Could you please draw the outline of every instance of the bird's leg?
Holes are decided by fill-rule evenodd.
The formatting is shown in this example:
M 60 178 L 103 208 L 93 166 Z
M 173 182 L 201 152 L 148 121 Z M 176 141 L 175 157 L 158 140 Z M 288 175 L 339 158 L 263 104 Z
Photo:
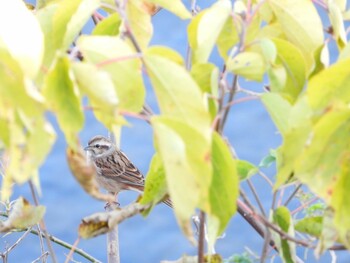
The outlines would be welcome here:
M 113 210 L 120 207 L 120 203 L 118 201 L 117 203 L 117 198 L 118 193 L 114 193 L 108 192 L 113 195 L 114 195 L 115 198 L 114 198 L 116 201 L 112 202 L 107 202 L 104 208 L 108 211 Z

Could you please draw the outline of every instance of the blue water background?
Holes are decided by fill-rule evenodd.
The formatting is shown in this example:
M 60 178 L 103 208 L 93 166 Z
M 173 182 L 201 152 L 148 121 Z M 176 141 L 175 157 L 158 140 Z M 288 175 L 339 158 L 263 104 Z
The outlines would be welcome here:
M 103 211 L 104 203 L 95 200 L 88 196 L 79 186 L 68 169 L 65 157 L 66 142 L 53 116 L 49 114 L 48 118 L 54 123 L 58 135 L 57 140 L 49 156 L 40 170 L 42 192 L 40 203 L 46 206 L 45 220 L 49 233 L 71 244 L 77 239 L 77 230 L 82 218 L 91 214 Z M 158 205 L 147 218 L 136 216 L 123 222 L 119 227 L 119 233 L 121 262 L 126 263 L 143 262 L 148 263 L 179 259 L 183 254 L 196 255 L 196 250 L 181 233 L 171 209 L 163 205 Z M 224 132 L 240 158 L 257 164 L 273 149 L 279 146 L 281 142 L 281 138 L 270 118 L 260 101 L 256 100 L 233 105 Z M 140 120 L 128 119 L 133 126 L 123 128 L 121 148 L 145 175 L 154 151 L 151 127 Z M 226 258 L 236 253 L 243 253 L 247 247 L 259 256 L 261 252 L 263 241 L 256 233 L 239 215 L 235 215 L 232 219 L 223 238 L 217 241 L 216 251 Z M 162 11 L 153 18 L 154 30 L 153 44 L 170 46 L 185 56 L 187 48 L 185 31 L 186 33 L 187 22 L 180 20 L 166 11 Z M 9 255 L 9 262 L 31 262 L 41 254 L 37 236 L 29 236 Z M 84 250 L 103 262 L 106 262 L 106 236 L 101 236 L 88 240 L 81 240 L 78 247 Z M 107 135 L 106 129 L 97 122 L 91 112 L 87 111 L 85 127 L 80 134 L 82 144 L 86 145 L 90 137 L 99 134 Z M 271 197 L 271 190 L 263 179 L 255 175 L 253 181 L 266 208 L 270 207 Z M 14 198 L 22 195 L 32 201 L 28 185 L 15 186 Z M 119 196 L 121 205 L 128 204 L 137 198 L 137 193 L 125 192 Z M 5 245 L 11 245 L 21 234 L 12 234 L 2 238 L 0 248 L 3 252 Z M 69 251 L 54 244 L 54 248 L 59 262 L 64 262 Z M 147 102 L 156 109 L 156 101 L 147 79 Z M 262 92 L 262 85 L 251 82 L 240 82 L 243 87 L 252 90 Z M 349 252 L 341 252 L 338 258 L 338 262 L 349 262 Z M 317 262 L 311 250 L 304 262 Z M 327 252 L 318 262 L 331 262 L 331 257 Z M 263 170 L 271 179 L 274 175 L 274 167 Z M 223 65 L 216 53 L 210 59 L 218 65 Z M 75 254 L 73 259 L 79 262 L 88 262 L 83 258 Z M 200 6 L 204 7 L 215 1 L 199 1 Z M 298 250 L 300 258 L 304 258 L 304 250 Z M 332 53 L 336 52 L 335 47 L 331 46 Z M 243 184 L 244 188 L 248 191 L 247 186 Z M 281 262 L 278 258 L 274 262 Z

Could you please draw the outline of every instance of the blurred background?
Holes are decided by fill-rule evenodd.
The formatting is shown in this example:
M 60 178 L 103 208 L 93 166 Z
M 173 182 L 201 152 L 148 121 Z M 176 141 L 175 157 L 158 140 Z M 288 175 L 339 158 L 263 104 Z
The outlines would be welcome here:
M 53 122 L 58 136 L 55 144 L 45 163 L 40 170 L 42 193 L 40 197 L 40 203 L 46 206 L 45 222 L 49 233 L 71 244 L 77 239 L 77 230 L 82 218 L 94 213 L 104 211 L 104 203 L 91 198 L 82 190 L 69 171 L 65 157 L 66 143 L 62 134 L 58 127 L 54 116 L 48 113 L 48 118 Z M 129 263 L 138 262 L 159 262 L 163 260 L 175 260 L 185 254 L 194 255 L 198 252 L 181 233 L 171 209 L 164 205 L 158 205 L 147 218 L 136 216 L 123 222 L 119 227 L 119 238 L 121 262 Z M 268 155 L 270 149 L 274 149 L 280 145 L 281 138 L 262 104 L 259 100 L 253 100 L 234 105 L 231 110 L 224 133 L 234 148 L 240 158 L 258 165 L 262 159 Z M 123 128 L 121 143 L 121 148 L 143 173 L 147 174 L 149 164 L 154 152 L 152 129 L 147 123 L 133 119 L 129 119 L 131 126 Z M 249 249 L 250 253 L 260 255 L 264 240 L 237 214 L 232 219 L 223 238 L 217 241 L 216 251 L 226 259 L 235 254 L 241 254 Z M 153 18 L 154 34 L 151 45 L 164 45 L 175 49 L 185 58 L 187 50 L 187 42 L 186 29 L 189 21 L 183 21 L 166 11 L 162 10 Z M 41 254 L 38 237 L 30 234 L 10 255 L 8 262 L 32 262 Z M 106 235 L 87 240 L 81 240 L 78 246 L 102 262 L 106 262 Z M 97 134 L 106 135 L 108 131 L 96 121 L 91 111 L 86 111 L 86 124 L 80 135 L 82 145 L 87 145 L 88 140 Z M 266 209 L 271 206 L 271 189 L 266 182 L 258 176 L 254 176 L 253 181 Z M 32 202 L 29 185 L 15 186 L 14 199 L 22 195 Z M 157 103 L 148 80 L 144 78 L 147 89 L 147 102 L 157 113 Z M 21 235 L 14 233 L 1 238 L 0 247 L 1 252 Z M 130 192 L 122 192 L 119 198 L 121 205 L 125 205 L 137 199 L 137 194 Z M 243 87 L 258 92 L 263 92 L 263 83 L 239 82 Z M 69 251 L 55 244 L 54 248 L 59 262 L 64 262 Z M 313 253 L 300 249 L 297 254 L 307 262 L 316 262 Z M 350 262 L 350 255 L 347 251 L 338 254 L 337 262 Z M 210 60 L 221 68 L 222 62 L 215 50 Z M 215 1 L 203 0 L 196 3 L 202 8 L 209 6 Z M 262 170 L 272 179 L 276 171 L 272 168 Z M 327 253 L 317 262 L 331 262 L 331 255 Z M 76 254 L 72 258 L 77 262 L 88 262 Z M 93 25 L 91 20 L 83 32 L 89 33 Z M 334 61 L 336 52 L 336 48 L 330 45 L 330 51 Z M 274 262 L 281 262 L 277 257 Z M 186 5 L 191 1 L 185 0 Z M 242 187 L 247 188 L 243 182 Z

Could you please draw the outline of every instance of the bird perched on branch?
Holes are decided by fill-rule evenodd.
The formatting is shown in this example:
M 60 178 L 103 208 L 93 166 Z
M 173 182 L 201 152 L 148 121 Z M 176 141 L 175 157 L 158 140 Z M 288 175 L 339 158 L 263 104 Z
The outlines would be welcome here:
M 145 180 L 143 175 L 133 163 L 128 158 L 122 151 L 121 152 L 112 141 L 105 137 L 99 135 L 90 139 L 88 146 L 83 149 L 88 152 L 88 158 L 96 166 L 97 175 L 96 180 L 101 187 L 114 194 L 118 194 L 120 191 L 127 190 L 133 190 L 142 193 L 144 190 Z M 170 199 L 162 201 L 169 206 L 172 207 Z

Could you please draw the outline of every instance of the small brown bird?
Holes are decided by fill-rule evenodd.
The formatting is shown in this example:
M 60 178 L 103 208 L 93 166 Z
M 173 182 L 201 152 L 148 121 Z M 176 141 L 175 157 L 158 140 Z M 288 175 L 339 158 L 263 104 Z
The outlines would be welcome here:
M 145 180 L 143 175 L 127 157 L 127 156 L 114 145 L 111 140 L 99 135 L 97 135 L 88 141 L 88 146 L 83 149 L 88 152 L 89 159 L 94 163 L 97 171 L 97 176 L 96 178 L 99 185 L 108 191 L 114 194 L 118 194 L 120 191 L 127 190 L 132 190 L 143 193 L 144 189 Z M 166 204 L 171 207 L 171 201 L 169 199 L 162 201 Z

